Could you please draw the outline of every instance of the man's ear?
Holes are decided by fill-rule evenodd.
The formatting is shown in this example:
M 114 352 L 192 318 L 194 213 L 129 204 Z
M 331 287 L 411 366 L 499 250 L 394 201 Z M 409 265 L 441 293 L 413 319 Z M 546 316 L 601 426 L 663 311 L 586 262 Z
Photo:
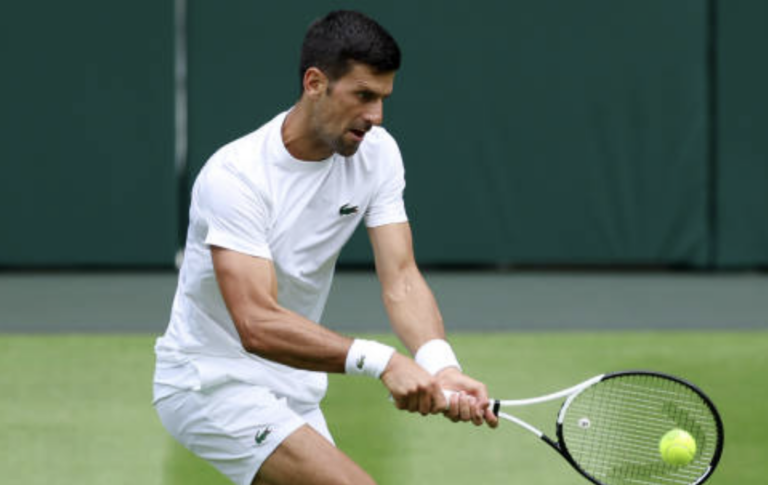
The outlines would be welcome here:
M 329 85 L 329 79 L 321 70 L 315 67 L 310 67 L 305 71 L 303 81 L 304 93 L 310 97 L 316 97 L 326 92 Z

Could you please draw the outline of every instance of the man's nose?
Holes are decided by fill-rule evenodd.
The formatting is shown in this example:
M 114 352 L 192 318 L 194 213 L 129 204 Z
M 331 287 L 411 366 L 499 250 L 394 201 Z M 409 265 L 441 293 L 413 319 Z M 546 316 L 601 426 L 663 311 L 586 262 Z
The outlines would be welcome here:
M 365 120 L 372 125 L 377 126 L 381 125 L 383 121 L 383 100 L 377 100 L 372 102 L 366 111 L 365 116 Z

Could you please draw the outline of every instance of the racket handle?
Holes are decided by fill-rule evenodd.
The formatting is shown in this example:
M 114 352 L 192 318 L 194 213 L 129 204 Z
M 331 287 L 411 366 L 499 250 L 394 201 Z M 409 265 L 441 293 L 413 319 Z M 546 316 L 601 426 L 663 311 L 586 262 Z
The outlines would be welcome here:
M 455 391 L 443 389 L 442 391 L 444 396 L 446 399 L 446 405 L 445 409 L 446 411 L 450 409 L 450 400 L 453 395 L 458 393 Z M 394 403 L 394 399 L 392 395 L 389 395 L 389 400 Z
M 494 415 L 498 417 L 501 403 L 499 399 L 490 399 L 490 407 Z M 450 409 L 450 401 L 452 396 L 458 392 L 450 390 L 443 389 L 443 393 L 447 401 L 446 410 Z
M 450 401 L 452 396 L 458 392 L 450 390 L 444 389 L 442 391 L 444 396 L 446 399 L 446 405 L 445 409 L 446 411 L 450 409 Z
M 453 395 L 458 394 L 458 392 L 452 390 L 442 389 L 442 392 L 446 400 L 446 405 L 445 409 L 446 411 L 450 409 L 450 401 Z M 491 399 L 491 405 L 494 415 L 498 416 L 500 405 L 500 401 L 495 399 Z M 390 394 L 389 399 L 390 401 L 394 402 L 394 399 Z

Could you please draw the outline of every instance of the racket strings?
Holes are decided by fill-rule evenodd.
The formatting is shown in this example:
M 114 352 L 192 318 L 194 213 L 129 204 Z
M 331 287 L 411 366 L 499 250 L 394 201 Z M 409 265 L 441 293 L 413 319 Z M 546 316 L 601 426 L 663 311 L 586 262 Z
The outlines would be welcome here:
M 588 388 L 571 401 L 563 416 L 562 427 L 562 441 L 568 452 L 580 468 L 603 483 L 613 485 L 682 485 L 694 483 L 707 472 L 715 451 L 718 429 L 716 421 L 705 401 L 692 389 L 675 381 L 652 375 L 632 374 L 606 380 Z M 693 460 L 685 466 L 672 466 L 662 460 L 659 449 L 659 443 L 663 435 L 675 427 L 685 430 L 696 439 L 697 450 Z

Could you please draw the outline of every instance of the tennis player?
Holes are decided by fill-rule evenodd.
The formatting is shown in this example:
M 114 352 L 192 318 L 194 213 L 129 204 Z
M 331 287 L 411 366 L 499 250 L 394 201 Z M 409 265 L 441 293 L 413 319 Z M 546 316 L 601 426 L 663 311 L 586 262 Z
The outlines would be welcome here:
M 194 183 L 186 248 L 168 329 L 156 344 L 157 363 L 154 380 L 154 404 L 165 427 L 179 442 L 212 464 L 236 484 L 373 484 L 372 478 L 335 446 L 319 406 L 326 392 L 328 371 L 380 379 L 399 409 L 423 414 L 444 413 L 448 419 L 497 426 L 484 384 L 464 375 L 445 334 L 437 303 L 414 262 L 411 233 L 403 203 L 404 169 L 396 141 L 382 126 L 383 102 L 392 93 L 395 74 L 400 64 L 400 49 L 394 40 L 379 24 L 358 12 L 336 11 L 313 23 L 307 31 L 301 54 L 301 97 L 295 105 L 257 130 L 219 149 L 208 161 Z M 393 329 L 415 359 L 381 343 L 343 336 L 319 325 L 339 252 L 362 220 L 368 226 L 384 303 Z M 441 388 L 459 391 L 447 404 Z

